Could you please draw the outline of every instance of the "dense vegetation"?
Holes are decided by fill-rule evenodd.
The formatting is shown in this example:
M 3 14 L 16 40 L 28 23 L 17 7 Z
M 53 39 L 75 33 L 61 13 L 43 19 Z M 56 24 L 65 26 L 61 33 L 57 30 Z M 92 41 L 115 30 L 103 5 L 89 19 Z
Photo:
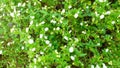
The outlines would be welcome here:
M 120 12 L 120 0 L 0 0 L 0 68 L 95 68 L 119 68 L 120 66 Z

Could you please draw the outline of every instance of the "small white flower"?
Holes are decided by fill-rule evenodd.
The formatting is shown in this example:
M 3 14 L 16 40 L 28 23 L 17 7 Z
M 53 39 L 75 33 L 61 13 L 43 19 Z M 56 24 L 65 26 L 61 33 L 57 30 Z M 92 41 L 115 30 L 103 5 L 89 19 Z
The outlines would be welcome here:
M 110 22 L 113 24 L 115 24 L 115 21 Z
M 32 48 L 31 52 L 32 51 L 35 51 L 36 49 L 37 48 Z
M 72 47 L 71 48 L 70 46 L 69 51 L 71 54 L 74 50 L 74 48 Z
M 74 16 L 74 18 L 78 18 L 78 13 L 75 13 Z
M 73 7 L 70 5 L 67 7 L 70 9 Z
M 56 30 L 60 30 L 60 27 L 57 27 Z
M 99 0 L 99 2 L 106 2 L 106 0 Z
M 64 36 L 64 39 L 68 41 L 68 37 L 66 36 Z
M 40 55 L 36 54 L 36 58 L 40 57 L 38 56 Z
M 15 31 L 14 27 L 13 29 L 12 27 L 10 30 L 11 33 Z
M 21 49 L 24 50 L 24 46 L 22 46 Z
M 86 34 L 86 31 L 82 31 L 83 34 Z
M 35 64 L 37 61 L 37 59 L 35 58 L 33 60 Z
M 50 29 L 47 27 L 43 30 L 48 31 Z
M 81 21 L 80 25 L 83 26 L 83 23 Z
M 99 15 L 98 12 L 95 12 L 95 14 L 98 18 Z
M 30 22 L 30 27 L 33 23 L 33 20 L 31 21 Z
M 103 62 L 103 68 L 107 68 L 107 67 Z
M 75 57 L 74 56 L 70 56 L 71 60 L 75 60 Z
M 27 33 L 29 31 L 29 27 L 27 27 L 26 30 Z
M 25 7 L 26 3 L 24 3 L 23 2 L 22 7 Z
M 0 50 L 0 54 L 2 54 L 2 50 Z
M 65 9 L 62 9 L 61 14 L 64 14 L 65 13 Z
M 40 54 L 43 55 L 45 53 L 41 51 Z
M 68 32 L 71 33 L 73 31 L 71 30 Z
M 99 68 L 101 67 L 97 64 L 95 68 Z
M 20 3 L 18 3 L 18 7 L 19 7 L 23 4 Z
M 49 37 L 45 36 L 43 37 L 46 39 Z
M 56 23 L 56 21 L 52 19 L 50 22 L 54 24 Z
M 44 24 L 46 22 L 44 21 L 43 21 L 39 24 Z
M 91 65 L 91 68 L 94 68 L 94 65 Z
M 45 41 L 46 44 L 50 44 L 50 41 L 48 40 Z
M 33 39 L 29 39 L 28 42 L 29 44 L 33 44 L 34 43 Z
M 53 45 L 51 43 L 47 45 L 50 47 Z
M 72 68 L 70 66 L 66 66 L 65 68 Z
M 104 50 L 107 52 L 110 50 L 108 49 Z
M 100 43 L 97 43 L 97 46 L 100 46 Z
M 39 38 L 43 38 L 43 34 L 41 34 L 40 33 Z
M 112 12 L 108 11 L 104 14 L 108 15 Z
M 14 13 L 10 13 L 10 16 L 13 17 L 15 16 Z
M 100 19 L 103 19 L 104 17 L 104 15 L 100 15 Z
M 30 16 L 31 20 L 32 19 L 36 18 L 34 16 Z

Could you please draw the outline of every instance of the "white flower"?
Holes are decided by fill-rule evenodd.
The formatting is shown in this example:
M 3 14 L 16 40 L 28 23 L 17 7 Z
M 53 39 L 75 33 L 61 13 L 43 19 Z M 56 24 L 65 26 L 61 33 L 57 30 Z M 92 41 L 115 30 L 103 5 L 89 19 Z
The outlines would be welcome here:
M 70 46 L 69 51 L 71 54 L 74 50 L 74 48 L 72 47 L 71 48 Z
M 50 44 L 50 41 L 48 40 L 45 41 L 46 44 Z
M 97 64 L 95 68 L 99 68 L 101 67 Z
M 72 68 L 70 66 L 66 66 L 65 68 Z
M 97 46 L 100 46 L 100 43 L 97 43 Z
M 99 0 L 99 2 L 106 2 L 106 0 Z
M 81 21 L 80 25 L 82 26 L 83 24 Z
M 38 56 L 40 55 L 36 54 L 36 58 L 40 57 Z
M 43 21 L 39 24 L 44 24 L 46 22 L 44 21 Z
M 26 30 L 27 33 L 29 31 L 29 27 L 27 27 Z
M 56 21 L 52 19 L 50 22 L 54 24 L 56 23 Z
M 24 3 L 23 2 L 22 7 L 25 7 L 26 3 Z
M 57 27 L 56 30 L 60 30 L 60 27 Z
M 50 29 L 47 27 L 43 30 L 48 31 Z
M 40 33 L 39 38 L 43 38 L 43 34 L 41 34 Z
M 35 51 L 36 49 L 37 48 L 32 48 L 31 52 L 32 51 Z
M 86 31 L 82 31 L 83 34 L 86 34 Z
M 47 45 L 51 47 L 53 45 L 51 43 Z
M 99 16 L 98 12 L 95 12 L 95 15 L 98 16 Z
M 100 19 L 103 19 L 104 17 L 104 15 L 100 15 Z
M 19 7 L 23 4 L 20 3 L 18 3 L 18 7 Z
M 107 52 L 110 50 L 108 49 L 104 50 Z
M 33 23 L 33 19 L 31 22 L 30 20 L 30 25 L 34 24 Z
M 10 13 L 10 16 L 13 17 L 14 17 L 14 13 Z
M 0 50 L 0 54 L 2 54 L 2 50 Z
M 16 29 L 12 28 L 10 30 L 11 33 L 15 31 L 14 30 Z
M 29 44 L 33 44 L 34 43 L 33 39 L 29 39 L 28 42 Z
M 23 51 L 24 47 L 24 46 L 22 46 L 21 48 Z
M 103 62 L 103 68 L 107 68 L 107 67 Z
M 65 13 L 65 9 L 62 9 L 61 14 L 64 14 Z
M 78 13 L 75 13 L 74 16 L 74 18 L 78 18 Z
M 43 37 L 46 39 L 49 37 L 45 36 Z
M 115 24 L 115 21 L 110 22 L 113 24 Z
M 75 57 L 74 56 L 70 56 L 71 60 L 75 60 Z
M 41 51 L 40 54 L 43 55 L 45 53 Z
M 73 7 L 70 5 L 67 7 L 70 9 Z
M 63 39 L 68 40 L 68 37 L 66 36 L 63 37 L 65 38 Z
M 91 68 L 94 68 L 94 65 L 91 65 Z
M 34 16 L 30 16 L 31 20 L 32 19 L 36 18 Z
M 37 59 L 35 58 L 33 60 L 35 64 L 37 61 Z
M 108 15 L 112 12 L 108 11 L 104 14 Z

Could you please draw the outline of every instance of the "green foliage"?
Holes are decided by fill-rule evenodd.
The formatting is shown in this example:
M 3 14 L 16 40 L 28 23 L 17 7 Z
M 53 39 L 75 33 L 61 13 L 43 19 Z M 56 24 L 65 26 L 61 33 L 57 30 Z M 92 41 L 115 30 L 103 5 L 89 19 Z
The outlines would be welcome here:
M 1 0 L 0 3 L 0 68 L 91 68 L 95 67 L 106 68 L 106 67 L 111 68 L 119 68 L 120 62 L 120 53 L 120 26 L 120 1 L 118 0 L 85 0 L 31 0 Z

